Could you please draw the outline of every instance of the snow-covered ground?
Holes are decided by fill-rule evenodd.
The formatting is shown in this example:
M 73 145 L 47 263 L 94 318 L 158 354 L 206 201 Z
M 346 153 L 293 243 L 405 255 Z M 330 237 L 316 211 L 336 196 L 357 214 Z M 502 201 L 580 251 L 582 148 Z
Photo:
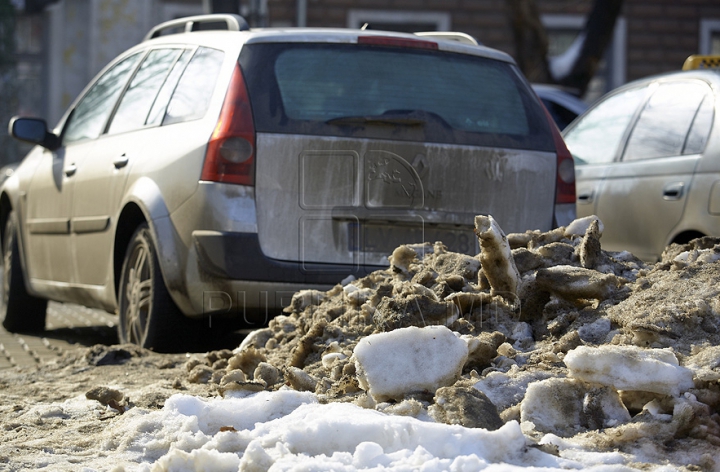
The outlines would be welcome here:
M 496 470 L 720 470 L 720 263 L 720 241 L 706 240 L 669 249 L 662 263 L 648 267 L 628 253 L 600 252 L 601 224 L 590 218 L 552 232 L 505 235 L 491 218 L 476 221 L 482 252 L 477 258 L 451 253 L 438 244 L 433 247 L 402 246 L 390 258 L 390 268 L 359 280 L 348 279 L 329 292 L 301 291 L 268 328 L 254 332 L 238 348 L 174 361 L 127 347 L 107 348 L 128 354 L 110 366 L 98 365 L 98 349 L 41 373 L 23 373 L 1 380 L 0 469 L 99 470 L 259 470 L 386 470 L 459 471 Z M 105 366 L 114 373 L 114 377 L 100 375 Z M 57 384 L 56 402 L 48 389 Z M 30 394 L 22 399 L 23 385 Z
M 655 462 L 657 457 L 643 458 L 642 453 L 598 452 L 583 442 L 564 439 L 554 434 L 546 434 L 538 441 L 530 441 L 522 429 L 533 430 L 538 425 L 552 429 L 579 427 L 587 402 L 595 402 L 602 427 L 619 425 L 632 419 L 613 387 L 677 395 L 693 386 L 691 370 L 679 366 L 670 351 L 608 346 L 598 351 L 578 347 L 565 357 L 573 375 L 597 385 L 591 386 L 573 377 L 566 379 L 551 378 L 529 384 L 522 403 L 522 423 L 513 420 L 494 430 L 439 423 L 411 402 L 395 404 L 394 410 L 400 414 L 389 414 L 347 403 L 322 404 L 316 394 L 285 388 L 273 392 L 239 393 L 204 400 L 190 395 L 175 395 L 168 400 L 162 410 L 154 412 L 129 411 L 111 432 L 116 439 L 105 445 L 111 450 L 121 447 L 132 461 L 145 462 L 140 470 L 330 470 L 339 471 L 372 470 L 474 471 L 479 470 L 514 470 L 519 468 L 621 470 L 626 463 Z M 454 383 L 467 357 L 467 344 L 443 326 L 420 328 L 409 327 L 367 337 L 356 347 L 358 363 L 364 365 L 363 382 L 371 396 L 386 399 Z M 674 410 L 689 408 L 696 399 L 690 394 L 676 399 Z M 663 415 L 662 421 L 671 422 L 673 415 Z M 662 415 L 649 405 L 651 415 Z M 482 391 L 482 381 L 475 387 Z

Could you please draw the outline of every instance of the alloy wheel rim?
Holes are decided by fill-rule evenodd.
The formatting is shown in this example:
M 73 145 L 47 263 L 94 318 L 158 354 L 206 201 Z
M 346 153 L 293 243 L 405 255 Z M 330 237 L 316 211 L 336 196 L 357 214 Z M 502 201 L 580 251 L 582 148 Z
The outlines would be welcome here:
M 139 244 L 133 251 L 126 280 L 126 289 L 125 293 L 126 309 L 125 332 L 129 342 L 142 345 L 146 337 L 149 324 L 151 297 L 152 276 L 149 263 L 149 254 L 148 247 L 144 244 Z
M 6 245 L 3 251 L 3 269 L 2 276 L 3 274 L 2 289 L 2 302 L 7 306 L 10 283 L 11 272 L 12 256 L 12 235 L 7 234 L 6 236 L 7 238 Z

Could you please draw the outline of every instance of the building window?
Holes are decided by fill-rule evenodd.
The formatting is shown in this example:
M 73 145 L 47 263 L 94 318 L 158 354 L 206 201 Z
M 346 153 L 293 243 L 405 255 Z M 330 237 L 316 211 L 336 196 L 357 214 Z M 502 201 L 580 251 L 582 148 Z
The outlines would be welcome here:
M 620 16 L 616 21 L 612 40 L 599 67 L 598 72 L 592 80 L 584 97 L 586 101 L 591 102 L 598 98 L 605 93 L 625 83 L 626 77 L 625 63 L 626 59 L 626 20 Z M 542 15 L 541 20 L 546 29 L 549 43 L 549 51 L 551 70 L 569 66 L 566 61 L 562 61 L 564 55 L 570 48 L 579 35 L 585 25 L 586 19 L 585 15 L 575 15 L 553 14 L 551 15 Z
M 709 54 L 720 54 L 720 20 L 716 19 L 711 20 L 701 20 L 700 25 L 700 39 L 699 50 L 700 54 L 708 55 Z
M 451 14 L 443 12 L 426 12 L 404 11 L 372 10 L 364 10 L 352 9 L 348 12 L 347 21 L 347 27 L 353 29 L 358 29 L 367 23 L 369 28 L 373 29 L 406 32 L 431 31 L 449 31 L 451 28 Z

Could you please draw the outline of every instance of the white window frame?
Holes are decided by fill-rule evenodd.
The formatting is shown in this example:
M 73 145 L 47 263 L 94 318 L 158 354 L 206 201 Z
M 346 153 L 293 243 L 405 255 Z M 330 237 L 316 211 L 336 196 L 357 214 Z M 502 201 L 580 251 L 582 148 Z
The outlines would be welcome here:
M 366 22 L 371 25 L 375 22 L 384 23 L 388 22 L 393 23 L 431 23 L 436 25 L 436 31 L 451 31 L 451 17 L 450 13 L 437 11 L 420 12 L 416 11 L 392 10 L 377 10 L 349 9 L 347 16 L 347 27 L 353 29 L 360 29 Z
M 720 19 L 700 19 L 699 53 L 703 55 L 707 55 L 711 53 L 711 41 L 713 33 L 720 33 Z
M 611 45 L 612 49 L 612 55 L 611 74 L 609 78 L 608 89 L 610 90 L 623 85 L 626 81 L 626 52 L 627 22 L 625 18 L 621 16 L 616 19 Z M 586 20 L 586 16 L 573 14 L 547 14 L 541 16 L 541 21 L 544 26 L 549 29 L 576 29 L 580 31 L 584 28 Z

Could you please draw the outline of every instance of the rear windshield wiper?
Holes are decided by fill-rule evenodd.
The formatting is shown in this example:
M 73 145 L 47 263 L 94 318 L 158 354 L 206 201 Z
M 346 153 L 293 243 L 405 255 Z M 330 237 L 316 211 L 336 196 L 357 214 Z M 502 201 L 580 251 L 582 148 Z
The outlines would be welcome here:
M 381 115 L 357 116 L 348 116 L 333 118 L 326 121 L 326 124 L 344 126 L 342 125 L 353 126 L 376 125 L 405 126 L 410 127 L 423 126 L 428 122 L 423 119 L 415 117 L 411 117 L 404 115 L 394 116 L 390 114 L 383 114 Z

